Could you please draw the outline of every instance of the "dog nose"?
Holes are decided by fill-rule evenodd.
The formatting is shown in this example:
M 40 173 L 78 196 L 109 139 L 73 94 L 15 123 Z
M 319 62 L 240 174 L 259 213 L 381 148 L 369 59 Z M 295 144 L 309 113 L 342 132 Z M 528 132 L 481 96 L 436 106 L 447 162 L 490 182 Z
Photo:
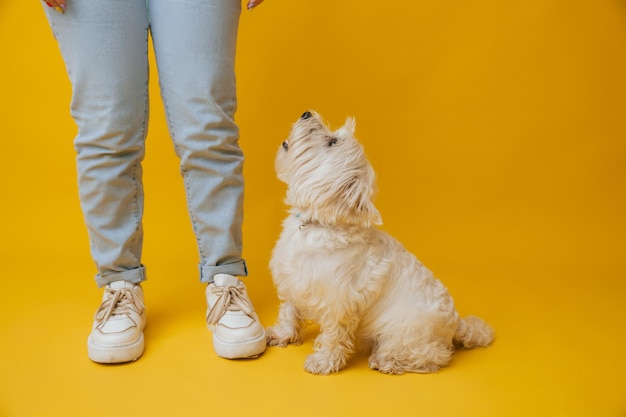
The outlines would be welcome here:
M 302 114 L 301 119 L 307 119 L 311 117 L 312 117 L 312 116 L 311 112 L 307 111 Z

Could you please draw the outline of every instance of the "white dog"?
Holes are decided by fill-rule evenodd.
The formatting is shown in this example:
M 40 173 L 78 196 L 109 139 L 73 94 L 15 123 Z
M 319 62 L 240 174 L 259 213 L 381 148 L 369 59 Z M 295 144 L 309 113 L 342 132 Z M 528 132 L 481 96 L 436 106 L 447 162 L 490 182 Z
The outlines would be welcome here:
M 449 363 L 455 347 L 487 346 L 493 339 L 493 330 L 478 317 L 459 318 L 450 295 L 442 283 L 394 238 L 373 226 L 381 223 L 381 216 L 372 202 L 375 176 L 360 144 L 354 137 L 355 122 L 350 117 L 338 131 L 331 132 L 315 112 L 305 112 L 293 126 L 290 136 L 279 149 L 276 160 L 277 177 L 288 185 L 286 203 L 291 207 L 289 216 L 284 220 L 282 233 L 274 249 L 270 266 L 281 303 L 277 324 L 267 329 L 267 341 L 269 346 L 283 346 L 301 343 L 303 330 L 308 321 L 317 322 L 321 328 L 314 345 L 315 353 L 307 356 L 304 370 L 317 374 L 327 374 L 342 369 L 357 348 L 370 352 L 369 367 L 385 373 L 432 372 Z

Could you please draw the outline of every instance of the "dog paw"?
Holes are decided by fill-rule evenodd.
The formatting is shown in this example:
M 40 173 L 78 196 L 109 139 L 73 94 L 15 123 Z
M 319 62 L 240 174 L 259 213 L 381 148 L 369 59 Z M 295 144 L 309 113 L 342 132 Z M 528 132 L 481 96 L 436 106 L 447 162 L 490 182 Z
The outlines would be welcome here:
M 369 361 L 369 365 L 370 369 L 377 370 L 382 373 L 391 374 L 403 374 L 405 370 L 404 368 L 399 366 L 395 361 L 384 361 L 374 357 L 370 357 Z
M 274 327 L 270 327 L 266 329 L 266 342 L 268 346 L 273 346 L 284 347 L 290 344 L 301 344 L 302 342 L 301 338 L 297 336 L 290 335 L 286 335 L 280 332 L 278 328 Z
M 341 361 L 334 360 L 327 355 L 317 352 L 319 353 L 310 354 L 307 358 L 304 365 L 304 369 L 308 372 L 313 374 L 326 375 L 330 374 L 330 373 L 339 371 L 346 364 Z
M 425 373 L 430 373 L 437 372 L 440 367 L 436 364 L 427 361 L 409 362 L 398 361 L 397 359 L 377 356 L 376 354 L 369 357 L 369 367 L 374 370 L 377 370 L 382 373 L 389 374 L 402 374 L 406 372 Z
M 370 369 L 377 370 L 382 373 L 389 374 L 395 374 L 397 375 L 405 373 L 407 370 L 407 365 L 397 360 L 397 358 L 385 356 L 375 353 L 369 357 L 369 365 Z

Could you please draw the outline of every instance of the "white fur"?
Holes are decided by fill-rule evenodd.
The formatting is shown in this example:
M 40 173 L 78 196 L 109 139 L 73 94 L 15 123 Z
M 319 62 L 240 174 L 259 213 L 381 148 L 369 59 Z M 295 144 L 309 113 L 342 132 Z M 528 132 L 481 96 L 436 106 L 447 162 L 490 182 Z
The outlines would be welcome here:
M 311 117 L 296 122 L 287 141 L 279 149 L 276 159 L 276 170 L 279 178 L 288 185 L 286 203 L 291 207 L 290 214 L 283 223 L 283 231 L 274 249 L 270 266 L 281 303 L 277 324 L 267 330 L 268 345 L 281 346 L 302 341 L 302 332 L 308 320 L 320 324 L 320 333 L 315 340 L 314 353 L 306 357 L 305 370 L 317 374 L 326 374 L 340 370 L 358 348 L 370 352 L 369 367 L 387 373 L 432 372 L 449 363 L 455 347 L 487 346 L 493 339 L 493 330 L 477 317 L 459 318 L 450 295 L 442 283 L 394 238 L 373 226 L 381 223 L 381 217 L 373 203 L 375 176 L 360 144 L 354 137 L 355 122 L 350 117 L 343 127 L 332 133 L 316 113 L 311 112 Z

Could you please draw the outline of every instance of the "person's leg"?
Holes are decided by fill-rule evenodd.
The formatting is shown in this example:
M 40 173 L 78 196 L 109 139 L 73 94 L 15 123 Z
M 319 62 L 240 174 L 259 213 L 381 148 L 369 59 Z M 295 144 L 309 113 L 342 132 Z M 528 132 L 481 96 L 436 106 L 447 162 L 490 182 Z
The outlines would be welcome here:
M 71 113 L 79 129 L 74 143 L 77 154 L 77 166 L 80 201 L 90 238 L 92 256 L 98 268 L 97 283 L 100 288 L 111 282 L 121 280 L 138 283 L 145 279 L 145 270 L 141 262 L 142 240 L 143 191 L 141 162 L 143 158 L 148 114 L 147 94 L 148 72 L 147 46 L 148 24 L 144 0 L 117 2 L 93 0 L 70 1 L 64 15 L 45 7 L 54 34 L 59 44 L 72 86 Z
M 143 353 L 144 343 L 142 330 L 145 325 L 145 314 L 142 289 L 138 284 L 145 279 L 145 269 L 141 262 L 143 197 L 141 162 L 143 158 L 148 111 L 147 96 L 148 67 L 147 50 L 148 23 L 145 0 L 117 1 L 83 0 L 69 2 L 65 13 L 61 14 L 45 7 L 52 30 L 59 44 L 72 86 L 71 113 L 79 129 L 75 141 L 80 201 L 90 238 L 92 256 L 97 266 L 96 283 L 101 287 L 106 286 L 102 303 L 95 316 L 93 328 L 88 340 L 88 357 L 97 362 L 123 362 L 137 359 Z
M 200 253 L 200 280 L 208 284 L 206 291 L 208 307 L 207 324 L 213 332 L 213 345 L 218 356 L 229 358 L 256 357 L 266 349 L 265 335 L 242 282 L 235 277 L 248 275 L 242 255 L 243 179 L 243 155 L 238 143 L 238 128 L 234 121 L 236 98 L 234 66 L 236 40 L 241 4 L 240 0 L 148 0 L 152 34 L 162 94 L 170 130 L 181 165 L 181 170 L 186 188 L 189 210 Z
M 238 128 L 234 121 L 236 98 L 234 67 L 236 39 L 241 5 L 239 0 L 149 0 L 149 14 L 161 89 L 169 128 L 180 163 L 180 167 L 186 189 L 188 208 L 196 237 L 200 256 L 200 278 L 203 283 L 212 282 L 215 275 L 221 273 L 239 276 L 247 275 L 246 265 L 242 258 L 243 176 L 243 155 L 238 143 Z

